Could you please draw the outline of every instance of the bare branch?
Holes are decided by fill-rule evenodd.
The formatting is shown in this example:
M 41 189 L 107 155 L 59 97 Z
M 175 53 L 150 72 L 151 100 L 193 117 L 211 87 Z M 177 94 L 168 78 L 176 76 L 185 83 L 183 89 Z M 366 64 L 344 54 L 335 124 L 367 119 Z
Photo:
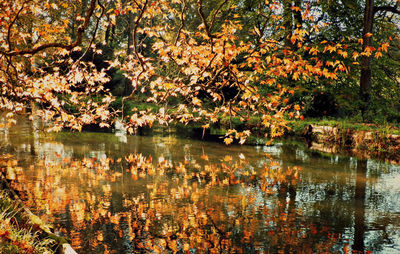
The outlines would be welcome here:
M 184 1 L 181 13 L 180 18 L 181 23 L 176 36 L 175 40 L 174 45 L 176 45 L 179 39 L 180 35 L 181 32 L 185 24 L 184 21 L 185 21 L 184 18 L 184 13 L 186 9 L 186 4 L 187 4 L 186 0 L 182 0 Z
M 396 14 L 400 14 L 400 10 L 397 8 L 397 4 L 396 6 L 384 6 L 374 7 L 374 11 L 373 9 L 374 14 L 380 11 L 389 12 Z
M 216 18 L 216 16 L 220 11 L 223 6 L 224 5 L 226 4 L 228 0 L 224 0 L 219 6 L 215 12 L 214 13 L 211 20 L 210 29 L 209 27 L 210 31 L 210 33 L 212 29 Z
M 99 23 L 104 14 L 105 10 L 105 8 L 103 4 L 98 0 L 98 3 L 102 10 L 100 16 L 101 17 L 98 17 L 95 28 L 93 33 L 92 38 L 84 54 L 80 57 L 78 61 L 80 61 L 88 52 L 94 41 L 98 29 Z
M 203 5 L 202 7 L 203 2 L 202 0 L 198 0 L 197 5 L 198 3 L 198 12 L 202 20 L 203 25 L 208 37 L 211 39 L 215 37 L 211 34 L 209 26 L 205 18 L 205 16 L 202 9 Z

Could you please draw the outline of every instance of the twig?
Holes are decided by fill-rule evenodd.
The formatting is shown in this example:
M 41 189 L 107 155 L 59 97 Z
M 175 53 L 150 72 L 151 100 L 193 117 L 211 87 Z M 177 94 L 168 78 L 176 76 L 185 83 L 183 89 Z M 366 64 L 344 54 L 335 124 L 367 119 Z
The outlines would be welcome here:
M 23 3 L 21 7 L 18 11 L 16 15 L 10 24 L 8 28 L 7 35 L 7 39 L 9 50 L 10 52 L 11 50 L 11 46 L 12 48 L 11 41 L 11 29 L 13 25 L 14 25 L 19 15 L 22 11 L 24 9 L 24 5 L 30 1 L 27 1 Z
M 139 15 L 136 20 L 134 25 L 133 38 L 133 45 L 135 54 L 139 61 L 142 68 L 143 71 L 145 68 L 144 62 L 140 55 L 139 55 L 137 47 L 137 30 L 140 22 L 146 10 L 148 3 L 149 0 L 146 0 L 142 7 Z M 142 73 L 141 73 L 138 76 L 139 78 Z
M 186 0 L 183 0 L 183 7 L 181 12 L 181 16 L 180 19 L 181 23 L 176 36 L 175 40 L 174 45 L 176 45 L 179 39 L 180 35 L 181 32 L 185 24 L 184 21 L 185 21 L 184 18 L 184 13 L 186 9 Z
M 204 28 L 208 37 L 212 40 L 215 36 L 214 36 L 211 34 L 209 26 L 205 18 L 205 16 L 202 9 L 202 0 L 198 0 L 197 5 L 198 3 L 198 12 L 201 18 L 202 22 L 204 26 Z
M 100 16 L 101 17 L 98 17 L 95 27 L 92 37 L 92 38 L 86 50 L 82 56 L 78 59 L 78 62 L 86 56 L 94 41 L 98 29 L 99 23 L 105 11 L 105 9 L 104 5 L 101 4 L 100 0 L 97 1 L 102 10 Z
M 225 2 L 222 2 L 214 13 L 211 20 L 210 29 L 210 33 L 212 29 L 216 18 L 216 16 L 219 12 L 223 6 L 224 5 L 227 3 L 227 0 L 223 1 Z

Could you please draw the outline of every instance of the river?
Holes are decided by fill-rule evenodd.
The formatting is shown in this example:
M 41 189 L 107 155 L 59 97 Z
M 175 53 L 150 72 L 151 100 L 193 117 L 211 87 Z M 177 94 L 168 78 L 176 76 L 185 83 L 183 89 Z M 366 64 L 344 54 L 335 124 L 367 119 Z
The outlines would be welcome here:
M 0 128 L 0 155 L 11 155 L 16 162 L 8 167 L 7 174 L 29 208 L 44 220 L 53 224 L 58 234 L 70 238 L 74 249 L 79 253 L 298 253 L 369 253 L 400 253 L 400 166 L 374 160 L 318 153 L 291 142 L 278 143 L 272 146 L 228 146 L 218 143 L 180 138 L 176 135 L 166 133 L 153 136 L 127 136 L 122 132 L 110 133 L 78 132 L 45 133 L 39 130 L 40 126 L 29 121 L 18 121 L 17 126 Z

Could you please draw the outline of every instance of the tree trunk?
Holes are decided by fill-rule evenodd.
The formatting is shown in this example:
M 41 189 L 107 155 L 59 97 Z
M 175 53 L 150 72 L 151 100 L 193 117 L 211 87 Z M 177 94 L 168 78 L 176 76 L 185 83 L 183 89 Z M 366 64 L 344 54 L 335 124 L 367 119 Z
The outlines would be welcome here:
M 365 119 L 365 114 L 368 109 L 370 101 L 371 79 L 371 64 L 372 56 L 367 56 L 362 56 L 361 65 L 360 90 L 361 106 L 361 110 L 364 121 Z M 372 35 L 374 16 L 374 0 L 366 0 L 365 7 L 363 29 L 363 52 L 365 52 L 365 49 L 372 46 Z
M 284 37 L 285 46 L 290 47 L 290 48 L 293 46 L 290 40 L 290 38 L 293 32 L 293 23 L 291 7 L 292 7 L 292 1 L 290 0 L 284 0 L 283 3 L 283 25 L 285 29 L 285 35 L 284 33 L 285 39 Z
M 295 29 L 299 27 L 301 27 L 302 23 L 302 14 L 301 12 L 296 10 L 291 10 L 293 11 L 294 27 Z M 302 8 L 302 0 L 294 0 L 293 4 L 295 8 L 296 7 Z
M 293 9 L 293 7 L 297 7 L 301 8 L 301 6 L 302 0 L 284 0 L 283 3 L 283 25 L 285 28 L 285 45 L 289 47 L 294 50 L 298 47 L 296 47 L 296 42 L 291 42 L 291 38 L 294 32 L 297 28 L 301 27 L 302 23 L 302 19 L 301 12 L 300 12 L 295 9 Z

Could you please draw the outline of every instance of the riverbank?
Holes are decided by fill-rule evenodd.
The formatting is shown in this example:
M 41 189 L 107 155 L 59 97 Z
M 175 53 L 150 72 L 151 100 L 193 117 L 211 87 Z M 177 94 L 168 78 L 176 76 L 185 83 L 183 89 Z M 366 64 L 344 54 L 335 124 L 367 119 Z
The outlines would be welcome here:
M 301 139 L 308 148 L 322 152 L 335 154 L 340 153 L 356 156 L 363 158 L 374 158 L 389 161 L 392 163 L 400 163 L 400 130 L 399 126 L 392 124 L 385 124 L 381 125 L 352 122 L 345 120 L 311 119 L 304 120 L 288 121 L 288 127 L 283 136 L 275 141 L 280 142 L 281 139 Z M 175 125 L 176 132 L 187 137 L 212 141 L 222 142 L 224 135 L 230 127 L 229 124 L 234 128 L 239 130 L 250 129 L 252 134 L 247 140 L 245 144 L 250 145 L 265 145 L 269 140 L 262 135 L 268 131 L 261 126 L 261 122 L 256 119 L 251 119 L 246 122 L 242 122 L 238 119 L 234 118 L 229 122 L 223 119 L 208 129 L 202 129 L 201 124 L 185 125 Z
M 12 159 L 4 157 L 0 157 L 0 253 L 8 253 L 12 254 L 23 253 L 40 253 L 49 254 L 53 253 L 66 254 L 76 254 L 65 238 L 55 235 L 52 231 L 51 225 L 46 224 L 37 216 L 32 213 L 24 204 L 17 193 L 13 190 L 11 182 L 6 177 L 6 171 L 7 167 L 14 163 Z
M 340 153 L 350 156 L 357 156 L 361 158 L 373 158 L 387 161 L 398 164 L 400 160 L 400 125 L 387 123 L 381 124 L 370 124 L 362 123 L 346 119 L 307 118 L 303 120 L 288 120 L 286 124 L 288 127 L 281 138 L 275 138 L 274 142 L 280 142 L 281 139 L 301 139 L 308 148 L 326 153 L 331 153 L 335 154 Z M 181 137 L 222 143 L 229 129 L 234 129 L 238 131 L 250 130 L 251 134 L 247 139 L 245 145 L 263 145 L 268 144 L 270 140 L 263 135 L 270 131 L 262 126 L 262 118 L 253 116 L 244 121 L 239 117 L 221 117 L 214 123 L 209 125 L 209 128 L 202 128 L 207 124 L 203 122 L 192 122 L 188 124 L 174 123 L 169 126 L 165 126 L 155 123 L 151 128 L 146 126 L 138 128 L 135 135 L 176 135 Z M 83 127 L 83 131 L 94 132 L 108 132 L 125 133 L 122 126 L 117 127 L 118 123 L 109 128 L 100 128 L 97 124 Z M 145 105 L 139 104 L 144 109 Z
M 369 124 L 347 121 L 349 120 L 323 119 L 309 119 L 304 121 L 290 122 L 291 131 L 287 133 L 289 135 L 302 138 L 306 141 L 309 148 L 315 150 L 328 153 L 344 153 L 362 158 L 374 158 L 387 161 L 398 164 L 400 161 L 400 130 L 399 125 L 393 124 Z
M 37 235 L 41 234 L 39 230 L 33 229 L 27 224 L 32 224 L 27 219 L 20 206 L 15 205 L 14 201 L 8 194 L 6 190 L 0 190 L 0 253 L 55 253 L 53 246 L 55 245 L 55 241 L 49 238 L 40 239 Z

